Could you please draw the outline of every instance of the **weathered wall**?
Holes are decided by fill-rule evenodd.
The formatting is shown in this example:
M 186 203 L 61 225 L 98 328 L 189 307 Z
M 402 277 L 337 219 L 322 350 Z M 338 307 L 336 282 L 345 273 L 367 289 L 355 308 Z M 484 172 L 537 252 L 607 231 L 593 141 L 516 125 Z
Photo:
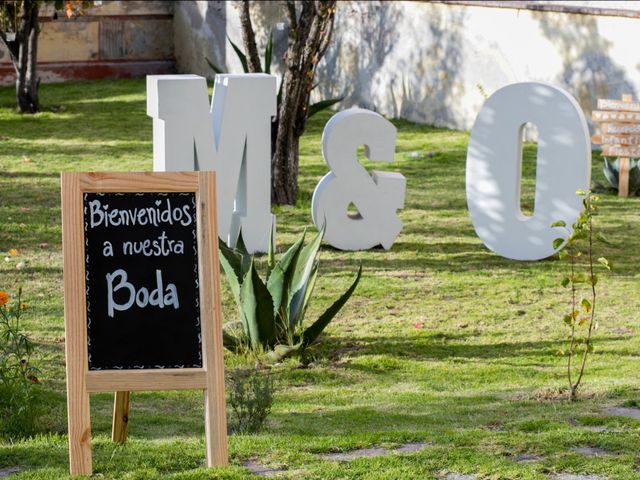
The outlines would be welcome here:
M 581 14 L 531 10 L 524 8 L 490 8 L 482 6 L 423 2 L 353 2 L 339 2 L 333 42 L 318 70 L 318 97 L 345 96 L 341 108 L 357 105 L 394 117 L 401 117 L 420 122 L 464 129 L 469 129 L 485 97 L 508 83 L 524 81 L 545 81 L 565 88 L 575 96 L 589 116 L 597 97 L 617 97 L 624 92 L 637 96 L 640 92 L 640 76 L 636 45 L 640 44 L 640 19 L 636 13 L 607 15 Z M 177 64 L 180 72 L 213 76 L 204 59 L 204 53 L 216 63 L 230 71 L 242 71 L 225 35 L 241 46 L 241 37 L 236 6 L 222 2 L 181 2 L 175 5 L 174 26 Z M 285 15 L 278 5 L 270 2 L 255 2 L 252 12 L 260 43 L 264 45 L 269 28 L 273 28 L 276 48 L 275 60 L 280 60 L 286 37 Z M 640 5 L 632 2 L 579 2 L 581 6 L 638 9 Z M 531 2 L 501 2 L 503 6 L 524 5 Z M 543 2 L 552 5 L 565 4 L 575 7 L 577 2 Z
M 204 72 L 210 77 L 213 73 L 206 63 L 206 58 L 214 59 L 224 66 L 226 57 L 224 49 L 226 41 L 226 6 L 224 1 L 212 1 L 210 2 L 181 2 L 175 5 L 174 12 L 174 35 L 176 66 L 179 72 Z
M 89 10 L 85 15 L 69 20 L 60 11 L 55 19 L 52 6 L 41 10 L 40 20 L 41 32 L 39 36 L 38 54 L 39 72 L 43 82 L 62 81 L 68 79 L 140 76 L 157 73 L 169 73 L 174 70 L 173 19 L 173 1 L 107 1 Z M 14 76 L 7 52 L 0 47 L 0 84 L 8 85 L 14 82 Z

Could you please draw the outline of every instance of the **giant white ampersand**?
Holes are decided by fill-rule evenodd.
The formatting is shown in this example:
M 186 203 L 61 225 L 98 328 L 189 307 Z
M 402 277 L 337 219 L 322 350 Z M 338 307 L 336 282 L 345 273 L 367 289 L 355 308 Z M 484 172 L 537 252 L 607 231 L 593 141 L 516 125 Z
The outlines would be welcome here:
M 529 82 L 509 85 L 495 92 L 483 106 L 473 126 L 467 154 L 466 191 L 469 211 L 475 231 L 487 247 L 499 255 L 516 260 L 538 260 L 554 255 L 553 240 L 560 235 L 561 230 L 550 226 L 555 220 L 564 220 L 568 226 L 575 222 L 582 208 L 581 198 L 576 195 L 577 189 L 589 189 L 591 168 L 591 152 L 588 128 L 580 106 L 570 94 L 552 85 Z M 535 124 L 538 130 L 538 146 L 534 211 L 532 216 L 523 215 L 520 208 L 522 156 L 522 127 L 529 122 Z
M 404 176 L 398 173 L 374 171 L 371 177 L 357 159 L 357 150 L 360 145 L 365 145 L 365 156 L 373 161 L 392 162 L 395 150 L 396 129 L 391 123 L 375 112 L 357 108 L 353 108 L 334 115 L 325 126 L 322 139 L 322 155 L 332 171 L 321 179 L 314 192 L 312 200 L 312 219 L 319 229 L 325 224 L 325 240 L 334 247 L 344 250 L 364 250 L 380 245 L 389 250 L 402 229 L 403 225 L 395 211 L 403 208 L 406 181 Z M 357 208 L 359 215 L 349 215 L 349 207 L 352 202 Z

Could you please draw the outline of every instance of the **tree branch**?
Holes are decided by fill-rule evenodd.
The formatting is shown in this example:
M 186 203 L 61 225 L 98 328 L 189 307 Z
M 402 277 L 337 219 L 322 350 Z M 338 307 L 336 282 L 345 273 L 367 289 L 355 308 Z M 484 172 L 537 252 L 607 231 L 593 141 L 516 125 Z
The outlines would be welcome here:
M 7 37 L 8 29 L 4 26 L 0 25 L 0 39 L 7 49 L 10 55 L 11 60 L 15 67 L 17 68 L 19 53 L 20 26 L 18 20 L 18 16 L 22 17 L 25 11 L 23 6 L 20 12 L 17 11 L 15 2 L 4 1 L 0 3 L 0 11 L 8 22 L 12 18 L 15 22 L 12 28 L 12 30 L 15 36 L 14 40 L 8 40 Z
M 286 2 L 288 21 L 289 19 L 289 27 L 290 31 L 292 30 L 296 30 L 297 28 L 297 17 L 296 12 L 295 5 L 294 1 L 290 0 L 287 0 Z
M 327 30 L 321 32 L 322 37 L 322 41 L 319 48 L 318 57 L 320 59 L 323 57 L 331 41 L 334 24 L 334 20 L 337 6 L 337 2 L 335 0 L 328 2 L 327 9 L 328 9 L 327 13 L 328 17 L 325 22 L 325 29 Z
M 250 73 L 261 73 L 262 69 L 260 64 L 260 60 L 257 48 L 255 36 L 250 15 L 250 4 L 249 0 L 244 0 L 241 2 L 240 15 L 240 20 L 245 51 L 247 54 L 248 65 Z

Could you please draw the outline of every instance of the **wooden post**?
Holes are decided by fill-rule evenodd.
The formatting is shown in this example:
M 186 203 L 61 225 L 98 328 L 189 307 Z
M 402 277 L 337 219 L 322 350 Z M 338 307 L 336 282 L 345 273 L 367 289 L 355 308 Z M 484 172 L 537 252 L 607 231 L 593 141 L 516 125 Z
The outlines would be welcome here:
M 219 274 L 215 275 L 211 268 L 217 268 L 219 264 L 218 251 L 218 239 L 216 227 L 216 196 L 214 175 L 203 175 L 201 171 L 198 176 L 198 199 L 200 216 L 197 223 L 198 235 L 200 294 L 202 308 L 203 366 L 206 370 L 205 407 L 205 428 L 207 463 L 209 467 L 227 465 L 228 461 L 224 369 L 220 367 L 224 364 L 223 353 Z M 214 318 L 205 318 L 211 314 Z M 201 208 L 204 204 L 209 208 Z
M 77 248 L 83 244 L 83 236 L 84 230 L 82 197 L 80 193 L 80 173 L 69 173 L 62 176 L 62 203 L 63 250 L 64 254 L 63 271 L 65 319 L 65 348 L 67 380 L 68 432 L 70 467 L 70 475 L 90 475 L 92 471 L 89 395 L 86 382 L 87 362 L 85 293 L 85 270 L 83 254 L 78 255 Z
M 119 391 L 115 393 L 114 400 L 114 406 L 112 428 L 112 441 L 116 443 L 125 443 L 127 439 L 128 433 L 129 408 L 130 404 L 130 392 L 126 391 Z
M 629 193 L 629 158 L 625 157 L 619 157 L 619 168 L 618 191 L 618 197 L 628 197 Z M 621 98 L 623 102 L 633 102 L 632 94 L 623 94 Z
M 618 197 L 629 197 L 629 158 L 625 157 L 619 157 L 619 168 L 618 191 Z
M 620 167 L 618 170 L 618 197 L 629 197 L 629 159 L 626 157 L 620 157 Z M 622 102 L 633 102 L 633 96 L 627 93 L 627 94 L 622 95 Z

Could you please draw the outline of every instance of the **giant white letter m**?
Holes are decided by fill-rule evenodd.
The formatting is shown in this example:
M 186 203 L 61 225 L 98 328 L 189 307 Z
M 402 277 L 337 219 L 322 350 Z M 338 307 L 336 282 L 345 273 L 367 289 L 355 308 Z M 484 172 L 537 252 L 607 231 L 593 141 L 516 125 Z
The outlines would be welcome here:
M 215 170 L 217 179 L 217 198 L 218 230 L 220 238 L 229 245 L 234 245 L 240 226 L 249 252 L 267 251 L 270 231 L 276 220 L 271 213 L 271 119 L 276 113 L 276 76 L 263 74 L 217 75 L 210 110 L 206 79 L 196 75 L 160 75 L 147 77 L 147 114 L 153 118 L 153 171 L 178 171 Z

